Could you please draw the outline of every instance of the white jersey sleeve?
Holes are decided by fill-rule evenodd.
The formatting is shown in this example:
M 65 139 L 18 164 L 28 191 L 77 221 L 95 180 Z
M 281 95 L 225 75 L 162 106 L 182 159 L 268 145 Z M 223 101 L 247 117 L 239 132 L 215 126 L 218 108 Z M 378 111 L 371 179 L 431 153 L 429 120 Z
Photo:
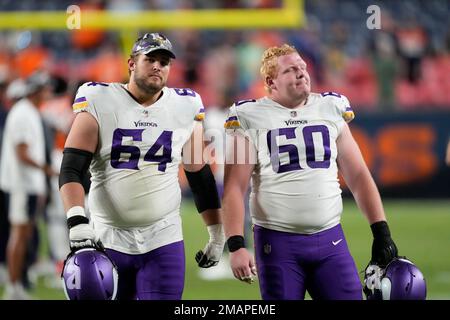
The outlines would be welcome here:
M 244 136 L 248 138 L 250 137 L 247 133 L 248 123 L 245 117 L 240 117 L 240 113 L 239 111 L 243 108 L 246 103 L 253 103 L 257 101 L 253 99 L 245 100 L 239 101 L 233 104 L 229 109 L 228 115 L 225 122 L 224 127 L 226 131 L 226 134 L 231 135 L 240 135 Z
M 355 117 L 354 111 L 350 105 L 350 103 L 346 96 L 342 95 L 341 95 L 340 99 L 336 99 L 336 106 L 340 112 L 342 116 L 343 119 L 348 123 L 352 121 Z
M 78 88 L 72 107 L 74 113 L 87 112 L 91 114 L 98 122 L 98 115 L 95 106 L 96 105 L 95 101 L 99 93 L 99 86 L 105 87 L 104 86 L 108 85 L 104 83 L 92 82 L 87 82 Z
M 202 101 L 201 97 L 198 93 L 191 89 L 187 88 L 173 88 L 173 91 L 180 97 L 184 97 L 184 103 L 189 102 L 190 109 L 194 111 L 195 112 L 194 119 L 196 121 L 203 121 L 205 117 L 205 110 Z
M 198 122 L 204 121 L 205 117 L 205 110 L 202 103 L 200 96 L 197 97 L 199 97 L 197 103 L 199 105 L 194 108 L 197 109 L 194 119 L 196 121 L 200 121 Z
M 229 109 L 229 110 L 224 126 L 225 129 L 227 134 L 233 135 L 237 133 L 243 133 L 244 130 L 238 117 L 236 107 L 234 103 Z
M 326 92 L 321 94 L 323 100 L 327 102 L 330 106 L 335 108 L 336 115 L 337 117 L 336 122 L 340 125 L 342 124 L 339 118 L 341 118 L 348 123 L 352 121 L 355 117 L 354 112 L 347 97 L 343 95 L 337 93 L 331 92 Z
M 243 104 L 257 101 L 252 99 L 253 100 L 243 100 L 235 103 L 229 108 L 229 112 L 224 125 L 225 129 L 225 163 L 230 164 L 245 164 L 243 163 L 255 164 L 255 160 L 257 152 L 254 136 L 250 134 L 250 130 L 248 130 L 248 122 L 245 117 L 240 116 L 242 105 Z

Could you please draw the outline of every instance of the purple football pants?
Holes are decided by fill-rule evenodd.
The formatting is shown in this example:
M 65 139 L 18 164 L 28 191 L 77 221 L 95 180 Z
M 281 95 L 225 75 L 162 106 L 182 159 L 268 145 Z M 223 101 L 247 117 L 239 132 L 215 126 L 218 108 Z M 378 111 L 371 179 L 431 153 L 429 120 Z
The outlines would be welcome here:
M 134 255 L 123 253 L 110 249 L 106 249 L 107 254 L 115 263 L 118 269 L 118 290 L 116 299 L 121 300 L 180 300 L 184 289 L 185 269 L 185 262 L 184 241 L 179 241 L 156 249 L 144 254 Z
M 341 225 L 336 226 L 330 229 L 310 235 L 305 235 L 271 230 L 255 225 L 254 232 L 255 255 L 261 294 L 264 300 L 304 300 L 306 289 L 313 299 L 330 300 L 362 300 L 362 287 L 356 266 L 348 248 Z

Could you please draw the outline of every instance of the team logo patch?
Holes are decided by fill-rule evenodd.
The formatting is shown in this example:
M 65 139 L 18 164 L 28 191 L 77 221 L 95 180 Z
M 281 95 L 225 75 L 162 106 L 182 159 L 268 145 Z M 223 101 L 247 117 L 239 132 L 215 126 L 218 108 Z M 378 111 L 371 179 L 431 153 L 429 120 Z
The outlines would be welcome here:
M 238 120 L 237 116 L 230 116 L 226 121 L 224 125 L 225 129 L 236 129 L 240 127 L 240 122 Z
M 346 108 L 343 114 L 343 117 L 346 122 L 348 122 L 352 121 L 355 117 L 354 113 L 351 107 L 350 106 Z
M 160 36 L 158 35 L 159 36 L 154 36 L 154 40 L 160 45 L 161 45 L 163 44 L 165 40 Z
M 74 111 L 86 108 L 87 106 L 88 108 L 88 103 L 86 97 L 80 97 L 76 99 L 73 104 L 72 107 Z
M 195 115 L 194 120 L 199 121 L 203 121 L 205 118 L 205 112 L 204 108 L 201 108 L 197 114 Z
M 264 253 L 268 255 L 269 254 L 271 253 L 271 245 L 269 244 L 265 244 L 264 247 Z

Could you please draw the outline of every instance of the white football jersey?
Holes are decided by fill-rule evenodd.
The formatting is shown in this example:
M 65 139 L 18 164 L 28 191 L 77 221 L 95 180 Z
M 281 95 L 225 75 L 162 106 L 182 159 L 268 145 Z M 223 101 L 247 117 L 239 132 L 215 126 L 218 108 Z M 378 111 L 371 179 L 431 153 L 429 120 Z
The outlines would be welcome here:
M 342 210 L 342 200 L 338 177 L 336 141 L 345 122 L 353 119 L 354 115 L 346 97 L 332 92 L 320 94 L 311 93 L 305 106 L 294 109 L 286 108 L 267 97 L 256 100 L 246 100 L 238 102 L 231 107 L 225 126 L 228 134 L 241 134 L 246 136 L 253 144 L 257 153 L 255 166 L 252 176 L 252 191 L 250 197 L 250 208 L 254 224 L 273 230 L 306 234 L 310 234 L 331 228 L 339 223 Z
M 170 219 L 179 215 L 181 195 L 178 179 L 179 166 L 183 146 L 190 137 L 196 121 L 203 120 L 204 112 L 200 95 L 189 89 L 174 89 L 165 87 L 161 98 L 149 107 L 144 107 L 134 100 L 123 84 L 115 83 L 108 84 L 91 82 L 79 87 L 73 107 L 74 112 L 88 112 L 97 120 L 99 127 L 99 137 L 98 146 L 90 166 L 92 184 L 89 195 L 89 207 L 92 219 L 101 225 L 123 228 L 148 227 L 163 219 Z

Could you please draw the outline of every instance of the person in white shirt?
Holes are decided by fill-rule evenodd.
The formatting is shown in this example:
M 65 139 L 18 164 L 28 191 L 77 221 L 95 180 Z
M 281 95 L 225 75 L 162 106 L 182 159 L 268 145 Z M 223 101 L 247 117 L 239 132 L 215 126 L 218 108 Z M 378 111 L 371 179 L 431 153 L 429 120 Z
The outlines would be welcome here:
M 4 131 L 1 157 L 0 180 L 0 187 L 5 193 L 8 206 L 8 215 L 11 227 L 7 248 L 7 261 L 9 277 L 5 292 L 5 299 L 26 299 L 30 298 L 24 289 L 22 283 L 22 275 L 24 271 L 27 245 L 32 235 L 36 214 L 42 209 L 45 202 L 46 188 L 46 175 L 52 175 L 53 171 L 46 163 L 44 130 L 38 107 L 45 100 L 49 93 L 49 79 L 46 74 L 38 72 L 26 79 L 26 96 L 13 105 L 7 117 Z

